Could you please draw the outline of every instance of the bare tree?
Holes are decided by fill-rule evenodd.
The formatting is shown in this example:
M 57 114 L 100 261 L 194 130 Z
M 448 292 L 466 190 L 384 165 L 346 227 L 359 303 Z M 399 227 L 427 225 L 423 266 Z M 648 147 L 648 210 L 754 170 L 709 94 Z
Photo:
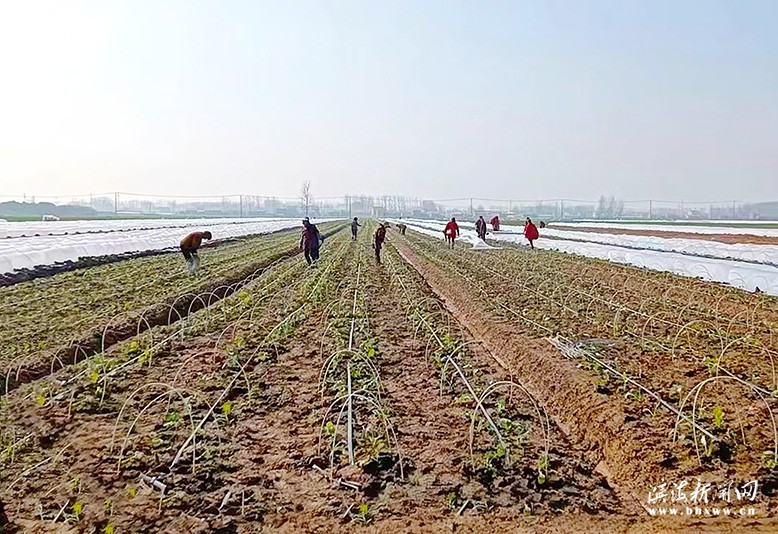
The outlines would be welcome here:
M 311 186 L 310 181 L 306 180 L 302 184 L 300 196 L 301 202 L 301 206 L 303 210 L 306 217 L 309 215 L 309 207 L 313 200 L 311 192 Z

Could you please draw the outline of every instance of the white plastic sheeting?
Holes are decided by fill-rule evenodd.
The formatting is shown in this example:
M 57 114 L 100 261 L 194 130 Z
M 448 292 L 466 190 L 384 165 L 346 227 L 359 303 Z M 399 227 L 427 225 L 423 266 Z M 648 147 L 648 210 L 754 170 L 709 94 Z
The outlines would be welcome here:
M 662 232 L 677 232 L 705 234 L 757 235 L 756 236 L 778 237 L 778 228 L 735 227 L 715 226 L 682 225 L 670 224 L 644 224 L 640 223 L 630 224 L 610 222 L 553 222 L 550 227 L 559 226 L 568 226 L 572 227 L 577 226 L 608 229 L 629 229 Z
M 300 225 L 300 219 L 256 219 L 246 224 L 212 223 L 194 228 L 159 228 L 119 232 L 27 237 L 0 240 L 0 273 L 8 273 L 18 269 L 51 264 L 87 256 L 99 256 L 141 251 L 158 250 L 177 247 L 183 237 L 194 230 L 207 229 L 212 233 L 215 240 L 254 234 L 267 233 Z
M 7 222 L 0 219 L 0 238 L 27 236 L 61 235 L 92 232 L 114 232 L 146 229 L 198 227 L 197 228 L 228 224 L 249 224 L 256 221 L 289 220 L 285 218 L 190 218 L 188 219 L 120 219 L 98 220 L 54 221 Z
M 388 219 L 388 222 L 395 224 L 404 223 L 409 226 L 413 225 L 414 229 L 424 234 L 444 240 L 443 230 L 448 222 L 431 221 L 411 219 L 406 220 Z M 476 231 L 465 231 L 460 224 L 460 237 L 456 239 L 466 242 L 477 249 L 484 249 L 493 248 L 478 237 Z
M 733 260 L 708 258 L 684 255 L 679 253 L 654 250 L 634 250 L 612 245 L 554 239 L 543 239 L 543 234 L 549 229 L 541 229 L 541 239 L 535 241 L 535 248 L 555 250 L 622 263 L 659 271 L 670 272 L 681 275 L 701 278 L 705 280 L 725 283 L 738 288 L 754 291 L 758 288 L 768 294 L 778 295 L 778 268 L 767 265 L 760 265 Z M 403 220 L 407 225 L 415 230 L 423 229 L 425 233 L 433 233 L 440 236 L 445 222 L 436 221 Z M 524 244 L 528 243 L 521 233 L 501 233 L 491 234 L 494 240 Z M 462 234 L 478 240 L 474 230 L 463 229 L 460 224 Z M 513 227 L 517 232 L 523 229 Z
M 754 262 L 778 264 L 778 246 L 774 245 L 739 244 L 727 244 L 714 241 L 682 238 L 670 238 L 616 234 L 608 234 L 580 231 L 565 231 L 546 228 L 541 230 L 543 235 L 562 239 L 579 240 L 595 243 L 630 247 L 668 252 L 675 252 L 726 259 L 731 259 Z M 520 233 L 524 230 L 519 227 L 504 226 L 506 230 Z

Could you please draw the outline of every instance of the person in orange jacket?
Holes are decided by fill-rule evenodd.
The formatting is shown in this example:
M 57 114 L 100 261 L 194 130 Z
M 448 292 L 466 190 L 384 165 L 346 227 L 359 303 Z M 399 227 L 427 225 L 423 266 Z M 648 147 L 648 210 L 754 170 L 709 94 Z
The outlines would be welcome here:
M 201 246 L 203 240 L 208 240 L 212 239 L 212 234 L 208 231 L 204 232 L 193 232 L 182 239 L 180 243 L 180 248 L 186 262 L 190 275 L 194 275 L 199 265 L 199 258 L 197 252 Z
M 449 222 L 446 225 L 444 232 L 447 244 L 449 244 L 451 248 L 455 248 L 454 247 L 455 238 L 460 235 L 460 231 L 458 226 L 454 217 L 453 216 Z
M 524 232 L 525 236 L 528 240 L 532 249 L 534 249 L 534 245 L 533 242 L 539 238 L 539 234 L 538 230 L 536 226 L 528 216 L 525 223 Z

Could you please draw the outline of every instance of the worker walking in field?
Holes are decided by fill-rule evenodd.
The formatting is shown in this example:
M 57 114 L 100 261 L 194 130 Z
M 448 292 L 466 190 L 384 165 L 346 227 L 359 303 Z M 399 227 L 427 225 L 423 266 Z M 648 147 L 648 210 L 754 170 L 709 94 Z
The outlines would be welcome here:
M 358 218 L 354 217 L 351 223 L 352 240 L 357 240 L 358 228 L 362 226 L 358 223 Z
M 387 228 L 386 223 L 381 223 L 374 233 L 374 247 L 376 260 L 379 265 L 381 261 L 380 255 L 381 249 L 386 238 L 386 232 Z
M 310 222 L 308 217 L 305 217 L 302 222 L 303 226 L 300 245 L 304 253 L 305 259 L 309 266 L 315 265 L 319 258 L 319 254 L 320 242 L 323 241 L 316 226 Z
M 199 257 L 197 253 L 198 250 L 201 246 L 203 240 L 208 240 L 212 239 L 212 234 L 208 231 L 203 232 L 194 232 L 183 238 L 180 242 L 180 248 L 186 262 L 188 270 L 190 275 L 194 275 L 199 265 Z
M 490 224 L 492 225 L 493 231 L 499 231 L 500 227 L 500 222 L 499 217 L 500 216 L 496 215 L 490 220 Z
M 533 242 L 539 238 L 539 234 L 538 230 L 536 226 L 528 216 L 525 223 L 524 234 L 529 242 L 532 249 L 534 249 L 534 245 Z
M 486 222 L 481 215 L 477 221 L 476 221 L 475 225 L 478 237 L 485 242 L 487 231 L 487 226 Z
M 444 235 L 447 243 L 453 250 L 454 246 L 455 238 L 459 236 L 460 232 L 456 219 L 453 216 L 450 221 L 446 225 L 444 231 Z

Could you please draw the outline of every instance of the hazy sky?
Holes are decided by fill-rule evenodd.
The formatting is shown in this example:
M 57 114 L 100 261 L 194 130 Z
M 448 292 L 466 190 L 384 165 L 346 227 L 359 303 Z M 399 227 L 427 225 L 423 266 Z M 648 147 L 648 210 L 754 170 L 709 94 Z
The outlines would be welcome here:
M 603 193 L 629 198 L 778 200 L 778 1 L 543 0 L 502 2 L 441 0 L 269 1 L 74 1 L 0 0 L 0 194 L 71 194 L 119 190 L 143 193 L 298 195 L 301 181 L 309 178 L 315 196 L 338 196 L 348 192 L 414 195 L 428 197 L 595 198 Z

